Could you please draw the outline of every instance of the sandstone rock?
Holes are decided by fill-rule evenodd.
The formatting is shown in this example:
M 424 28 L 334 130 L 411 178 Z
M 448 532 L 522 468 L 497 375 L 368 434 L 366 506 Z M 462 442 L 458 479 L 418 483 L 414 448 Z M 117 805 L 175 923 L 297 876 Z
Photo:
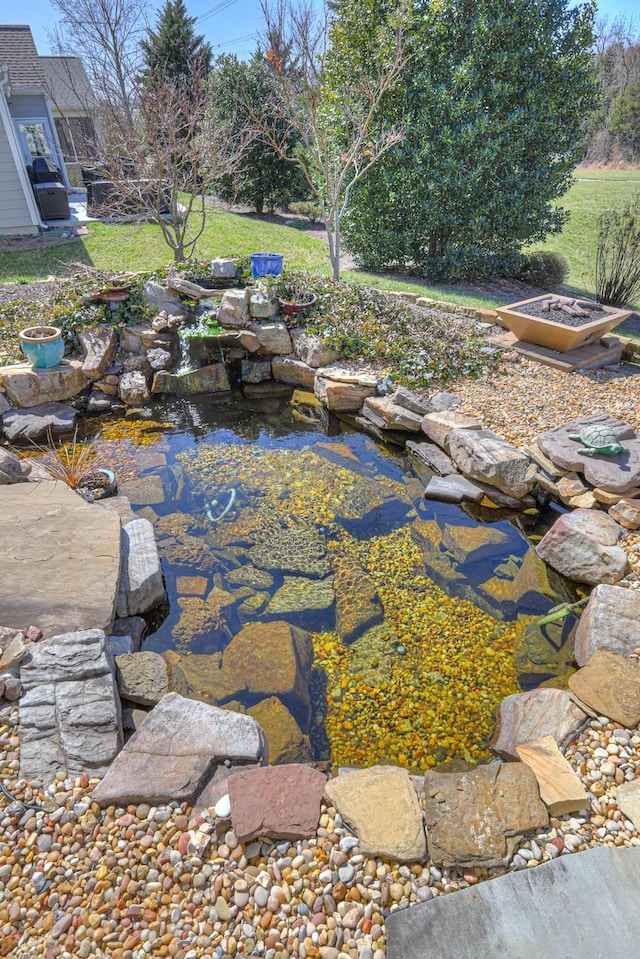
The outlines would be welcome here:
M 505 866 L 526 833 L 546 826 L 548 822 L 547 811 L 540 798 L 537 781 L 532 771 L 523 763 L 507 763 L 481 766 L 469 772 L 444 774 L 428 771 L 425 775 L 425 796 L 427 831 L 430 857 L 434 865 L 460 869 Z
M 76 410 L 69 405 L 56 402 L 48 402 L 38 406 L 32 406 L 28 409 L 12 409 L 2 417 L 3 430 L 8 441 L 12 443 L 44 442 L 48 440 L 49 434 L 53 439 L 73 433 L 76 421 Z
M 129 372 L 122 375 L 119 382 L 118 390 L 118 394 L 121 400 L 126 404 L 130 406 L 142 406 L 148 403 L 150 399 L 150 393 L 146 379 L 143 373 L 139 372 Z
M 27 656 L 29 652 L 29 645 L 25 641 L 25 637 L 23 633 L 19 631 L 14 637 L 0 655 L 0 674 L 7 672 L 22 662 Z
M 117 346 L 118 338 L 115 330 L 110 327 L 102 326 L 93 328 L 88 327 L 79 332 L 78 337 L 81 344 L 86 353 L 82 366 L 82 370 L 86 378 L 90 380 L 99 379 L 106 371 L 112 362 Z
M 616 504 L 609 507 L 608 514 L 615 520 L 625 529 L 635 530 L 640 528 L 640 498 L 623 498 Z
M 140 326 L 129 326 L 122 329 L 120 336 L 120 349 L 124 352 L 134 354 L 136 359 L 145 352 L 141 334 L 144 327 Z M 145 355 L 143 367 L 130 367 L 127 360 L 126 371 L 138 371 L 146 373 L 147 371 L 146 367 L 148 363 Z
M 201 576 L 178 576 L 176 580 L 176 586 L 178 594 L 193 596 L 203 596 L 207 593 L 209 585 L 209 581 L 207 577 Z
M 220 762 L 262 762 L 266 754 L 266 743 L 262 731 L 253 718 L 187 699 L 175 693 L 169 693 L 154 708 L 114 761 L 93 795 L 94 800 L 103 806 L 133 803 L 184 801 L 193 804 Z
M 358 564 L 338 559 L 335 568 L 334 588 L 336 599 L 336 627 L 345 643 L 353 642 L 368 629 L 383 621 L 384 612 L 381 601 L 374 584 Z
M 538 436 L 537 443 L 544 454 L 556 464 L 564 469 L 583 473 L 590 485 L 615 493 L 623 493 L 640 483 L 640 443 L 632 427 L 603 413 L 595 413 L 585 417 L 577 418 Z M 607 426 L 615 432 L 629 452 L 612 457 L 603 455 L 587 456 L 578 452 L 584 444 L 569 439 L 569 434 L 579 434 L 587 424 Z
M 559 745 L 583 724 L 588 716 L 576 705 L 567 691 L 553 688 L 538 688 L 527 692 L 507 696 L 499 705 L 495 731 L 489 745 L 495 751 L 506 757 L 517 758 L 516 747 L 551 735 Z
M 422 812 L 412 782 L 406 770 L 392 766 L 374 766 L 363 770 L 350 771 L 328 781 L 325 787 L 325 794 L 358 837 L 361 850 L 364 854 L 404 862 L 424 861 L 427 851 Z
M 598 648 L 605 648 L 618 653 L 629 655 L 640 645 L 640 592 L 606 584 L 602 584 L 595 587 L 590 596 L 589 601 L 578 622 L 574 640 L 574 656 L 579 666 L 584 666 Z
M 429 397 L 428 403 L 431 412 L 442 412 L 456 409 L 463 404 L 460 397 L 447 391 L 438 391 Z
M 292 710 L 302 714 L 307 721 L 310 706 L 308 686 L 313 653 L 310 634 L 283 621 L 275 621 L 270 623 L 249 623 L 237 633 L 223 652 L 222 669 L 236 680 L 237 688 L 260 698 L 276 695 Z
M 19 706 L 20 775 L 26 778 L 35 777 L 49 784 L 58 773 L 74 777 L 87 770 L 92 775 L 102 775 L 122 747 L 122 730 L 119 698 L 114 676 L 115 668 L 102 630 L 91 629 L 59 635 L 29 646 L 30 655 L 21 666 L 21 677 L 25 692 Z
M 110 411 L 117 403 L 113 400 L 111 396 L 106 395 L 102 390 L 95 388 L 91 392 L 87 400 L 87 404 L 85 410 L 87 414 L 91 415 L 104 413 Z
M 143 291 L 144 298 L 149 305 L 156 308 L 158 312 L 165 311 L 168 315 L 181 316 L 185 316 L 187 311 L 177 292 L 168 289 L 167 287 L 156 281 L 149 280 L 145 284 Z
M 589 800 L 583 784 L 560 751 L 553 736 L 549 735 L 516 747 L 517 756 L 531 768 L 538 782 L 541 797 L 553 817 L 589 808 Z
M 232 763 L 227 760 L 225 764 L 220 763 L 198 797 L 197 802 L 197 809 L 212 810 L 216 816 L 229 819 L 231 814 L 228 793 L 228 779 L 235 772 L 258 768 L 265 763 Z
M 640 495 L 640 487 L 634 487 L 629 490 L 625 491 L 625 495 L 618 493 L 612 493 L 606 490 L 597 487 L 592 491 L 597 502 L 606 506 L 616 505 L 621 499 L 626 498 L 636 499 Z
M 525 453 L 552 479 L 557 479 L 565 475 L 567 471 L 557 465 L 543 453 L 535 441 L 531 444 L 523 447 Z
M 456 473 L 456 469 L 451 460 L 437 445 L 426 442 L 417 442 L 407 439 L 406 446 L 411 464 L 422 481 L 427 484 L 434 474 L 445 476 Z
M 519 500 L 533 489 L 537 468 L 526 455 L 489 430 L 463 430 L 453 430 L 449 437 L 450 454 L 454 462 L 466 477 L 486 483 Z
M 237 266 L 235 261 L 230 258 L 215 258 L 210 261 L 209 269 L 212 276 L 216 278 L 233 279 L 237 276 Z
M 290 335 L 287 327 L 285 323 L 277 322 L 271 323 L 255 324 L 250 327 L 250 332 L 256 336 L 259 344 L 258 353 L 274 355 L 287 355 L 292 353 L 293 349 Z
M 153 527 L 147 519 L 136 519 L 126 524 L 122 529 L 122 572 L 117 603 L 117 613 L 119 617 L 136 616 L 147 611 L 163 602 L 165 595 L 162 572 Z
M 622 533 L 621 527 L 608 515 L 598 510 L 579 510 L 560 516 L 536 547 L 536 553 L 560 573 L 579 582 L 594 584 L 603 583 L 614 584 L 623 577 L 626 566 L 626 553 L 616 545 Z
M 147 706 L 152 706 L 159 702 L 168 692 L 168 679 L 167 664 L 160 654 L 150 651 L 145 651 L 124 655 L 119 655 L 116 659 L 118 689 L 122 697 L 132 702 Z
M 304 735 L 296 721 L 289 711 L 277 697 L 269 697 L 248 709 L 248 714 L 252 716 L 264 731 L 268 745 L 268 761 L 270 765 L 276 765 L 290 763 L 309 763 L 313 760 L 308 737 Z
M 172 362 L 172 356 L 170 352 L 165 349 L 160 348 L 156 348 L 148 351 L 146 355 L 150 367 L 153 372 L 157 372 L 170 369 Z
M 484 499 L 484 492 L 479 486 L 458 473 L 450 473 L 445 476 L 434 476 L 429 479 L 424 494 L 426 498 L 444 502 L 458 503 L 466 500 L 477 503 Z
M 584 705 L 588 711 L 604 716 L 629 728 L 635 727 L 640 720 L 640 664 L 637 660 L 601 647 L 593 655 L 586 664 L 569 678 L 569 687 L 581 707 Z
M 37 369 L 30 366 L 17 366 L 0 370 L 0 386 L 13 406 L 20 408 L 30 408 L 52 402 L 61 402 L 71 398 L 83 390 L 87 384 L 87 380 L 82 370 L 82 362 L 78 360 L 63 360 L 58 366 L 48 369 Z
M 423 417 L 421 429 L 426 436 L 443 449 L 448 449 L 450 434 L 455 430 L 478 430 L 482 428 L 482 421 L 476 417 L 469 416 L 465 414 L 445 410 L 440 412 L 428 413 Z
M 331 411 L 338 412 L 354 412 L 360 409 L 365 399 L 376 394 L 377 378 L 367 374 L 359 374 L 331 367 L 323 367 L 317 370 L 314 385 L 314 393 L 321 403 Z
M 206 655 L 194 654 L 182 658 L 176 667 L 183 676 L 191 697 L 212 702 L 221 705 L 237 697 L 245 688 L 244 679 L 235 673 L 222 668 L 222 658 L 220 653 Z
M 250 294 L 249 290 L 227 290 L 223 295 L 217 317 L 220 325 L 224 328 L 242 328 L 247 326 L 249 322 L 249 306 Z
M 136 652 L 140 650 L 142 640 L 146 632 L 147 626 L 145 620 L 141 617 L 130 617 L 116 618 L 113 623 L 112 634 L 113 637 L 124 636 L 130 637 L 132 641 L 133 651 Z
M 120 493 L 128 499 L 131 504 L 138 506 L 151 506 L 164 503 L 165 497 L 162 479 L 158 474 L 152 474 L 133 480 L 126 480 L 120 483 Z
M 262 383 L 271 379 L 271 359 L 266 360 L 242 360 L 241 365 L 241 378 L 244 383 Z
M 623 815 L 632 822 L 636 830 L 640 830 L 640 779 L 636 779 L 630 782 L 626 782 L 618 786 L 616 792 L 616 802 Z
M 299 360 L 289 357 L 273 356 L 271 363 L 273 376 L 277 381 L 296 386 L 300 386 L 307 389 L 314 389 L 315 370 Z
M 562 502 L 567 503 L 572 499 L 587 492 L 587 488 L 580 478 L 578 474 L 574 472 L 570 472 L 559 478 L 555 484 Z
M 409 411 L 422 417 L 432 410 L 431 409 L 429 402 L 425 402 L 412 391 L 403 386 L 398 386 L 390 396 L 393 403 L 402 407 Z
M 153 379 L 152 388 L 153 393 L 167 393 L 181 395 L 189 395 L 205 393 L 227 392 L 231 389 L 225 363 L 216 363 L 208 366 L 178 374 L 174 374 L 163 371 L 157 372 Z
M 417 433 L 421 430 L 422 415 L 414 413 L 395 403 L 390 396 L 373 396 L 365 399 L 362 409 L 362 415 L 368 419 L 382 430 L 398 430 Z
M 21 460 L 12 452 L 4 448 L 0 448 L 0 485 L 7 485 L 27 481 L 31 470 L 31 464 L 26 460 Z
M 257 544 L 248 551 L 251 563 L 261 569 L 274 570 L 317 578 L 323 578 L 330 574 L 331 567 L 324 538 L 315 528 L 294 528 L 283 530 L 271 541 Z
M 286 764 L 238 772 L 229 777 L 229 792 L 233 828 L 239 842 L 247 842 L 256 837 L 297 840 L 315 836 L 320 815 L 320 807 L 326 778 L 323 774 L 309 766 L 298 764 Z
M 107 498 L 103 500 L 99 501 L 99 505 L 103 508 L 115 513 L 119 517 L 120 521 L 123 526 L 137 517 L 131 508 L 131 503 L 128 497 L 124 495 L 120 492 L 118 495 Z
M 313 619 L 318 610 L 328 610 L 333 606 L 335 598 L 333 582 L 333 576 L 326 579 L 311 579 L 299 576 L 284 576 L 282 585 L 274 594 L 269 604 L 267 611 L 270 616 L 290 617 L 292 615 L 303 615 L 310 611 L 310 616 L 304 617 Z
M 97 627 L 108 632 L 113 621 L 120 569 L 120 523 L 117 516 L 95 504 L 88 504 L 64 483 L 56 482 L 19 484 L 0 487 L 0 540 L 3 550 L 2 573 L 0 577 L 0 608 L 3 620 L 10 623 L 37 623 L 47 637 L 60 633 Z M 25 528 L 29 530 L 27 546 L 25 539 Z
M 323 340 L 317 335 L 308 333 L 301 329 L 291 330 L 291 336 L 293 351 L 297 358 L 310 367 L 317 369 L 331 364 L 340 358 L 340 353 L 325 344 Z

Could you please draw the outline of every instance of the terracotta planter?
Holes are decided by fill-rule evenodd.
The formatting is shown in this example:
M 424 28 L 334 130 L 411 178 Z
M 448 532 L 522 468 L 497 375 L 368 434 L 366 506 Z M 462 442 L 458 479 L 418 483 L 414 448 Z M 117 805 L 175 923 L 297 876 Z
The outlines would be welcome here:
M 280 307 L 285 316 L 294 316 L 312 307 L 316 301 L 316 296 L 311 296 L 308 302 L 302 303 L 298 303 L 287 301 L 280 299 L 278 301 Z
M 501 308 L 497 308 L 497 312 L 507 328 L 521 340 L 533 344 L 545 347 L 558 352 L 567 352 L 596 341 L 627 318 L 631 312 L 599 304 L 598 306 L 606 315 L 601 314 L 595 319 L 591 320 L 585 317 L 585 322 L 578 326 L 571 326 L 552 320 L 552 313 L 547 314 L 548 319 L 529 315 L 520 308 L 525 308 L 529 304 L 537 304 L 549 299 L 550 295 L 546 294 L 509 305 Z M 553 298 L 567 304 L 573 301 L 571 297 L 554 296 Z

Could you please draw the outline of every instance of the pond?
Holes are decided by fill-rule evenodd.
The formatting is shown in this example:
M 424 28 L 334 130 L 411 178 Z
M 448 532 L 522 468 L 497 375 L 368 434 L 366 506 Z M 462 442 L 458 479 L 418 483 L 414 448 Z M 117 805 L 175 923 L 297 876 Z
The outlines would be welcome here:
M 424 500 L 424 487 L 404 454 L 392 453 L 337 421 L 323 422 L 311 395 L 296 393 L 277 398 L 197 397 L 156 404 L 144 420 L 133 415 L 104 422 L 97 448 L 99 464 L 111 467 L 136 512 L 153 522 L 169 595 L 167 604 L 152 615 L 142 649 L 166 653 L 178 688 L 206 701 L 259 711 L 272 671 L 292 665 L 273 659 L 282 627 L 294 640 L 297 674 L 279 698 L 304 734 L 309 757 L 337 766 L 397 762 L 412 768 L 453 768 L 486 760 L 497 706 L 505 696 L 559 675 L 570 663 L 572 618 L 540 628 L 538 621 L 554 604 L 576 597 L 569 584 L 554 579 L 533 551 L 528 517 L 475 507 L 472 511 Z M 301 650 L 305 642 L 313 652 L 313 662 Z

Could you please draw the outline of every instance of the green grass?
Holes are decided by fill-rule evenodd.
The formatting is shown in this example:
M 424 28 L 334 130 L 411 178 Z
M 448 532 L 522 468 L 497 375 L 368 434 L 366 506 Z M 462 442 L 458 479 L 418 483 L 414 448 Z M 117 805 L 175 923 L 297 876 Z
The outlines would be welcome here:
M 0 281 L 17 282 L 45 278 L 49 275 L 69 275 L 82 265 L 113 272 L 154 270 L 167 266 L 172 255 L 162 238 L 159 227 L 153 224 L 95 223 L 88 224 L 89 236 L 65 244 L 20 250 L 18 245 L 0 251 Z M 570 267 L 567 285 L 580 294 L 593 296 L 597 218 L 605 210 L 622 206 L 640 187 L 640 171 L 609 170 L 577 168 L 575 184 L 559 203 L 570 211 L 570 219 L 561 234 L 550 238 L 543 248 L 560 253 L 567 257 Z M 205 231 L 198 244 L 197 253 L 201 259 L 227 255 L 246 255 L 257 250 L 277 250 L 285 254 L 285 266 L 289 269 L 306 269 L 326 274 L 330 272 L 326 247 L 321 240 L 309 234 L 305 226 L 285 226 L 247 215 L 238 215 L 216 210 L 209 215 Z M 479 307 L 492 307 L 521 297 L 503 285 L 490 283 L 431 285 L 413 278 L 376 274 L 355 270 L 342 272 L 344 279 L 383 289 L 411 291 L 436 299 Z
M 640 190 L 640 171 L 607 170 L 578 168 L 575 172 L 576 181 L 566 196 L 559 201 L 559 205 L 570 211 L 570 217 L 561 234 L 550 238 L 542 248 L 562 254 L 566 257 L 570 265 L 566 285 L 577 292 L 591 296 L 595 295 L 595 270 L 597 223 L 599 216 L 607 210 L 620 208 L 631 199 L 635 192 Z

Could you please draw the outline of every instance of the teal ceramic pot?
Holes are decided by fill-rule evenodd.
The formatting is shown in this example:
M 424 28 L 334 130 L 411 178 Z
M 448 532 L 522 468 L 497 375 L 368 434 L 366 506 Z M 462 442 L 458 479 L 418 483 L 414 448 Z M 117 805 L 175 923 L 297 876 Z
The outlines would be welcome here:
M 64 356 L 65 346 L 60 329 L 52 326 L 34 326 L 20 332 L 21 349 L 29 362 L 36 368 L 50 368 L 58 365 Z

